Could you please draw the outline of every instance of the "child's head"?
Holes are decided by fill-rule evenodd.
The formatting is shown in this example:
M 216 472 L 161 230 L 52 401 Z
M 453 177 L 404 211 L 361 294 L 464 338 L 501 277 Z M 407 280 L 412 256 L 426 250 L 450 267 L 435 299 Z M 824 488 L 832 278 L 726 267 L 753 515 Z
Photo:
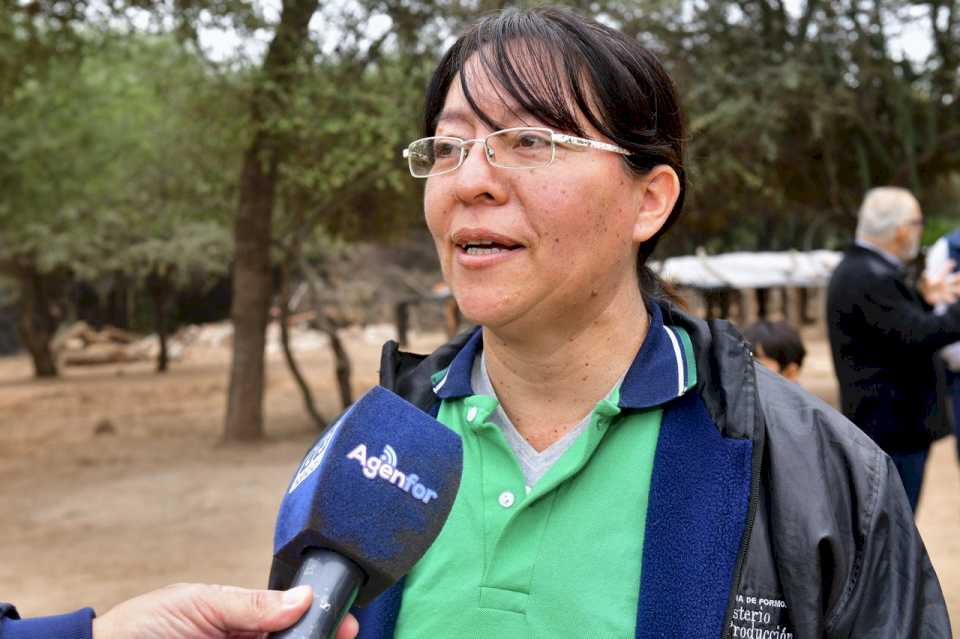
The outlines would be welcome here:
M 762 320 L 754 323 L 744 331 L 744 336 L 758 361 L 768 368 L 782 375 L 786 378 L 795 381 L 799 374 L 806 352 L 800 335 L 791 325 L 784 321 L 773 322 Z

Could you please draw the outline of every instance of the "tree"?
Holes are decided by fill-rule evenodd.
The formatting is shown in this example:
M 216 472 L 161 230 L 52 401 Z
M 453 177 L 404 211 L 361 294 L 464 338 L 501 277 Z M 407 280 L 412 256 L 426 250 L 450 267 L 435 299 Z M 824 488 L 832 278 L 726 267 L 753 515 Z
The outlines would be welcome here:
M 109 108 L 98 83 L 78 60 L 51 56 L 42 68 L 11 81 L 11 93 L 4 97 L 0 119 L 0 270 L 17 282 L 19 309 L 18 327 L 21 340 L 32 356 L 36 376 L 56 376 L 57 366 L 49 345 L 64 310 L 62 295 L 71 278 L 82 275 L 86 266 L 105 253 L 92 218 L 99 196 L 109 185 L 111 175 L 109 161 L 116 151 L 105 131 L 105 116 Z M 44 46 L 25 38 L 22 53 Z
M 91 35 L 82 59 L 51 57 L 42 75 L 23 83 L 5 106 L 6 116 L 0 123 L 0 140 L 4 142 L 0 158 L 0 183 L 4 186 L 0 209 L 0 268 L 18 281 L 21 338 L 33 357 L 37 376 L 57 374 L 50 342 L 65 309 L 64 291 L 75 282 L 102 282 L 115 274 L 149 287 L 157 305 L 160 334 L 165 337 L 163 318 L 173 290 L 195 274 L 225 272 L 228 262 L 229 239 L 224 230 L 227 200 L 233 197 L 233 180 L 224 181 L 221 169 L 237 156 L 237 114 L 232 114 L 229 91 L 195 58 L 169 39 L 104 33 Z
M 165 371 L 168 362 L 166 345 L 176 293 L 191 284 L 225 275 L 230 263 L 232 248 L 228 227 L 229 213 L 236 196 L 237 172 L 231 168 L 238 165 L 243 137 L 243 114 L 237 106 L 242 87 L 239 77 L 211 72 L 196 55 L 189 52 L 169 37 L 138 36 L 124 43 L 121 59 L 110 64 L 113 73 L 128 69 L 138 91 L 123 101 L 123 108 L 131 112 L 123 131 L 129 136 L 122 180 L 123 198 L 119 200 L 108 236 L 114 249 L 110 259 L 103 261 L 102 270 L 120 272 L 147 291 L 153 305 L 155 329 L 160 341 L 158 371 Z M 139 97 L 135 109 L 130 109 L 134 97 Z
M 231 313 L 234 326 L 234 336 L 225 425 L 225 440 L 248 440 L 263 436 L 264 345 L 273 288 L 270 256 L 274 207 L 278 173 L 287 157 L 287 145 L 282 126 L 284 115 L 308 38 L 308 25 L 317 7 L 317 0 L 283 0 L 280 20 L 255 83 L 250 104 L 250 124 L 252 136 L 245 154 L 240 181 L 240 201 L 234 224 L 235 264 L 233 278 L 233 305 Z
M 304 6 L 285 4 L 280 26 L 264 62 L 261 88 L 255 90 L 251 116 L 254 138 L 245 161 L 241 204 L 235 225 L 236 265 L 234 276 L 234 311 L 235 336 L 225 435 L 226 439 L 251 439 L 262 435 L 263 354 L 264 334 L 273 292 L 280 291 L 279 308 L 286 309 L 291 277 L 308 277 L 309 266 L 303 262 L 304 247 L 319 233 L 337 237 L 382 236 L 414 210 L 417 190 L 398 169 L 399 149 L 412 138 L 426 68 L 422 61 L 435 53 L 430 47 L 413 56 L 386 48 L 389 33 L 372 40 L 364 34 L 372 9 L 368 8 L 357 18 L 340 8 L 332 13 L 339 30 L 339 45 L 327 52 L 323 43 L 307 40 Z M 336 334 L 336 323 L 321 315 L 317 320 L 330 338 L 336 361 L 341 398 L 349 402 L 349 362 Z M 327 422 L 313 404 L 308 384 L 298 369 L 292 353 L 286 349 L 288 364 L 304 395 L 308 413 L 321 428 Z M 303 27 L 304 31 L 283 30 L 284 19 Z M 275 266 L 280 282 L 272 281 L 271 266 Z M 292 33 L 303 38 L 294 43 Z
M 665 250 L 688 252 L 700 244 L 716 250 L 733 247 L 762 249 L 811 248 L 846 240 L 862 193 L 872 185 L 899 184 L 915 190 L 922 199 L 943 177 L 960 171 L 960 149 L 956 50 L 958 5 L 957 1 L 916 3 L 883 0 L 834 2 L 806 1 L 792 8 L 776 0 L 751 0 L 703 3 L 651 3 L 655 17 L 635 7 L 612 12 L 613 18 L 661 51 L 682 92 L 690 123 L 689 168 L 691 187 L 684 223 L 687 234 L 670 234 L 664 243 Z M 917 62 L 894 49 L 891 38 L 910 7 L 923 7 L 937 43 L 929 59 Z
M 422 92 L 433 65 L 434 50 L 423 46 L 418 30 L 429 24 L 429 14 L 390 16 L 396 27 L 377 36 L 365 33 L 378 8 L 373 7 L 362 18 L 342 13 L 324 16 L 338 31 L 336 50 L 326 53 L 324 41 L 316 42 L 302 81 L 297 87 L 285 117 L 288 127 L 299 132 L 291 147 L 290 161 L 282 169 L 274 234 L 279 276 L 281 336 L 288 365 L 303 395 L 306 410 L 318 427 L 324 428 L 327 422 L 315 405 L 310 389 L 287 342 L 286 320 L 292 279 L 305 280 L 309 285 L 315 313 L 314 325 L 328 336 L 335 363 L 335 377 L 342 409 L 352 403 L 351 362 L 337 332 L 358 297 L 329 273 L 337 271 L 335 262 L 342 261 L 329 238 L 345 241 L 387 239 L 420 218 L 420 185 L 408 178 L 399 150 L 418 135 Z

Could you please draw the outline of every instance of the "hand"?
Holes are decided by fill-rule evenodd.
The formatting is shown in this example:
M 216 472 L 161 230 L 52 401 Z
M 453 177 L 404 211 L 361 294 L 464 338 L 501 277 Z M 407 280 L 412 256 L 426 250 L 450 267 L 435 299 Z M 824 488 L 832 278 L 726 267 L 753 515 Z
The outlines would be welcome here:
M 93 639 L 249 639 L 265 637 L 267 632 L 282 630 L 294 624 L 308 608 L 312 599 L 312 592 L 308 585 L 285 591 L 251 590 L 226 586 L 191 584 L 178 584 L 157 590 L 121 603 L 93 622 Z M 358 623 L 352 615 L 347 615 L 337 631 L 336 639 L 354 639 L 358 632 Z
M 952 304 L 960 298 L 960 273 L 953 273 L 956 263 L 952 260 L 947 260 L 938 271 L 929 276 L 925 272 L 920 276 L 919 289 L 927 303 L 933 306 L 940 304 Z

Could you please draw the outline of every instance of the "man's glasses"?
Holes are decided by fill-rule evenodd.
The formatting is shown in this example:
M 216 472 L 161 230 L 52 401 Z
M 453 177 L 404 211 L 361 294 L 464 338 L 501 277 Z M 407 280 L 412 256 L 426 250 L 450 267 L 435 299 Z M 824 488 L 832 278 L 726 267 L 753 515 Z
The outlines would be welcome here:
M 493 166 L 510 169 L 531 169 L 549 166 L 556 158 L 556 149 L 558 144 L 574 148 L 602 150 L 627 155 L 631 153 L 625 149 L 604 142 L 557 133 L 547 128 L 531 127 L 517 127 L 500 130 L 481 138 L 468 140 L 447 136 L 437 136 L 418 139 L 403 150 L 403 157 L 407 158 L 411 175 L 418 178 L 426 178 L 452 172 L 459 168 L 466 159 L 469 145 L 480 144 L 484 146 L 486 158 Z

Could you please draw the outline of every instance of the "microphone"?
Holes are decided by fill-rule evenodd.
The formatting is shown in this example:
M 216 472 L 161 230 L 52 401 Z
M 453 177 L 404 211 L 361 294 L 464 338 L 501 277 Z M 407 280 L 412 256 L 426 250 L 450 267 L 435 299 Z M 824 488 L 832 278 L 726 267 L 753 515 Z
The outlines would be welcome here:
M 459 436 L 434 418 L 387 389 L 379 386 L 372 388 L 342 415 L 307 453 L 290 484 L 279 511 L 274 538 L 274 557 L 270 578 L 270 589 L 284 589 L 305 584 L 312 585 L 315 597 L 308 612 L 290 629 L 268 635 L 273 639 L 330 639 L 350 605 L 365 606 L 409 571 L 437 537 L 455 501 L 462 471 L 462 443 Z

